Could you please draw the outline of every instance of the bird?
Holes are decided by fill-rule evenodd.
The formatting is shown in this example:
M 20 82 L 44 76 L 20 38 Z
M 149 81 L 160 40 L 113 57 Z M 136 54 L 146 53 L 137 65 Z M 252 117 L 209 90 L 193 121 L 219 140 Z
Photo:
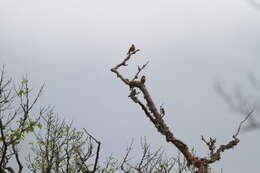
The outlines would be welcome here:
M 141 83 L 145 83 L 146 79 L 145 76 L 142 76 L 141 79 Z
M 130 53 L 135 51 L 136 49 L 134 44 L 132 44 L 127 53 L 129 56 Z

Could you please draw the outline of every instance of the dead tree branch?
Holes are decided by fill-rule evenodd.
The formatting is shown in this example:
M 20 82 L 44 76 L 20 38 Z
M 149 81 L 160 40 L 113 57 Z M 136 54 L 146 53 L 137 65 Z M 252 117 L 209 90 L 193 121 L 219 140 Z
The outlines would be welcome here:
M 197 168 L 197 173 L 208 173 L 208 165 L 220 159 L 220 154 L 226 150 L 235 147 L 239 142 L 239 140 L 236 133 L 233 137 L 234 139 L 229 142 L 225 145 L 221 145 L 215 152 L 215 139 L 208 142 L 203 138 L 202 138 L 204 142 L 208 145 L 210 152 L 211 153 L 210 158 L 203 157 L 199 158 L 194 155 L 189 149 L 187 145 L 181 140 L 176 138 L 174 133 L 170 130 L 168 126 L 163 119 L 162 111 L 158 111 L 157 107 L 151 95 L 146 86 L 146 76 L 143 75 L 139 80 L 138 77 L 139 73 L 146 67 L 147 63 L 141 67 L 143 68 L 138 67 L 138 71 L 134 77 L 131 81 L 125 77 L 118 71 L 120 67 L 127 66 L 127 62 L 131 59 L 133 55 L 139 51 L 139 49 L 129 53 L 125 59 L 120 63 L 110 70 L 115 73 L 118 78 L 125 84 L 130 87 L 130 92 L 129 97 L 137 104 L 138 104 L 148 118 L 152 123 L 159 133 L 161 133 L 166 139 L 166 141 L 171 143 L 176 146 L 183 155 L 187 161 L 187 165 L 189 166 L 191 165 Z M 138 98 L 138 94 L 137 90 L 141 92 L 146 103 L 144 103 Z M 238 132 L 239 134 L 239 129 Z

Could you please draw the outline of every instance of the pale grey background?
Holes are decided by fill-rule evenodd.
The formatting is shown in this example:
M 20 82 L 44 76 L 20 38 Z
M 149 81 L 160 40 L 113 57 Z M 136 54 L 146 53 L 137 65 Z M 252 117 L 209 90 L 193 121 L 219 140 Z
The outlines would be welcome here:
M 47 0 L 43 1 L 31 0 L 0 0 L 0 64 L 5 64 L 9 76 L 13 76 L 17 81 L 26 73 L 36 89 L 45 81 L 46 85 L 44 94 L 41 99 L 41 105 L 50 104 L 56 106 L 56 111 L 61 116 L 73 121 L 78 128 L 85 127 L 103 142 L 102 152 L 104 156 L 112 153 L 121 158 L 127 145 L 133 137 L 138 145 L 141 136 L 146 136 L 155 148 L 163 145 L 170 156 L 175 154 L 176 150 L 173 146 L 165 144 L 164 138 L 160 136 L 138 107 L 127 98 L 128 90 L 110 71 L 111 67 L 123 59 L 129 46 L 134 43 L 142 50 L 131 63 L 128 71 L 124 71 L 126 75 L 134 74 L 137 64 L 141 64 L 150 59 L 150 63 L 145 72 L 147 79 L 147 84 L 154 98 L 158 104 L 164 103 L 167 111 L 166 119 L 176 135 L 195 148 L 200 155 L 205 154 L 205 147 L 200 140 L 200 135 L 216 137 L 220 144 L 229 141 L 241 118 L 230 112 L 227 106 L 214 90 L 213 83 L 218 80 L 231 90 L 234 84 L 247 84 L 247 72 L 252 72 L 260 79 L 259 63 L 260 45 L 260 11 L 253 7 L 245 0 L 156 0 L 98 0 L 94 1 L 86 0 Z M 241 144 L 232 150 L 225 152 L 222 160 L 214 165 L 214 170 L 220 173 L 220 168 L 224 168 L 224 172 L 230 172 L 239 173 L 260 171 L 259 161 L 260 149 L 259 130 L 241 135 Z

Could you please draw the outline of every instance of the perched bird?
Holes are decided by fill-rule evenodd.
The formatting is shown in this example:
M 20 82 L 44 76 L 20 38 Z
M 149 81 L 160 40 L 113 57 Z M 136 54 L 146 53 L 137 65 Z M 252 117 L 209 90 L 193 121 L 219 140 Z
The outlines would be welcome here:
M 145 76 L 142 76 L 141 79 L 141 83 L 145 83 L 146 79 Z
M 133 43 L 129 49 L 127 54 L 129 55 L 130 53 L 135 51 L 136 49 L 134 44 Z

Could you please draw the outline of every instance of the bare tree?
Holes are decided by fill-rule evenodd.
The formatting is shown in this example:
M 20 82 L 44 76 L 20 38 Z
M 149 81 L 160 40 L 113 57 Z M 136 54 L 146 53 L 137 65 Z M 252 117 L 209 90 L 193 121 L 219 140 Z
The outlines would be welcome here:
M 182 154 L 185 158 L 187 162 L 188 167 L 192 166 L 196 168 L 196 173 L 209 173 L 209 165 L 221 159 L 221 153 L 236 146 L 240 141 L 238 137 L 242 124 L 247 120 L 252 113 L 252 111 L 248 112 L 247 116 L 240 124 L 236 134 L 233 135 L 231 140 L 227 144 L 221 145 L 218 148 L 216 145 L 216 139 L 211 138 L 207 140 L 202 136 L 202 140 L 208 147 L 209 151 L 209 155 L 204 157 L 197 157 L 192 153 L 187 144 L 185 144 L 182 140 L 178 139 L 175 135 L 170 129 L 166 123 L 163 118 L 165 113 L 165 111 L 162 106 L 158 109 L 149 91 L 146 86 L 146 76 L 143 75 L 140 79 L 139 75 L 144 68 L 146 67 L 147 63 L 142 66 L 138 66 L 137 71 L 134 76 L 130 79 L 125 77 L 119 72 L 119 68 L 122 67 L 127 66 L 127 62 L 131 59 L 131 57 L 141 50 L 137 49 L 129 51 L 125 59 L 120 63 L 111 69 L 112 72 L 116 74 L 117 78 L 119 78 L 123 83 L 129 87 L 130 91 L 129 98 L 135 103 L 142 109 L 144 113 L 160 134 L 164 136 L 167 142 L 172 143 Z M 137 96 L 142 95 L 144 99 L 144 102 Z

